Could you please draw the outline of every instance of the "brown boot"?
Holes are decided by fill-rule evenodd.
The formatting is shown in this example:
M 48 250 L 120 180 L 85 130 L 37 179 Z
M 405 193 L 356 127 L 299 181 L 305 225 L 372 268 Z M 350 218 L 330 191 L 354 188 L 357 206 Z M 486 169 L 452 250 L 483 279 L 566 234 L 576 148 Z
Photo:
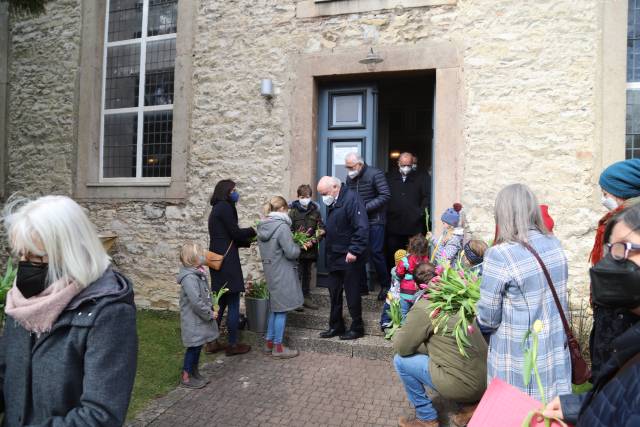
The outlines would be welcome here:
M 246 344 L 240 343 L 238 343 L 233 345 L 229 345 L 226 349 L 226 355 L 229 356 L 237 355 L 246 353 L 250 351 L 251 350 L 251 346 Z
M 479 404 L 472 404 L 470 405 L 462 405 L 459 411 L 451 416 L 450 419 L 451 423 L 456 427 L 462 427 L 466 426 L 472 417 L 474 412 L 478 405 Z
M 218 340 L 217 339 L 213 341 L 205 344 L 204 348 L 204 352 L 208 354 L 211 354 L 219 352 L 225 350 L 227 347 L 227 345 L 222 343 Z
M 433 420 L 423 420 L 417 419 L 409 420 L 404 417 L 400 417 L 398 424 L 399 427 L 439 427 L 440 425 L 437 419 Z

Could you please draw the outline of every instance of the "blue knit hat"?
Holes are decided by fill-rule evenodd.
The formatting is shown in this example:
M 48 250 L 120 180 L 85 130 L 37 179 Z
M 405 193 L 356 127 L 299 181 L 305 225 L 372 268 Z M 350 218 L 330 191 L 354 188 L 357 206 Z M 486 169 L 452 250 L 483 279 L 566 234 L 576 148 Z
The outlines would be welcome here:
M 453 208 L 449 208 L 442 214 L 441 219 L 442 221 L 450 225 L 455 227 L 458 226 L 459 221 L 460 217 L 458 212 Z
M 615 163 L 606 168 L 601 174 L 599 180 L 599 184 L 604 190 L 612 195 L 626 200 L 627 199 L 640 196 L 640 159 L 628 159 L 630 160 L 620 161 Z

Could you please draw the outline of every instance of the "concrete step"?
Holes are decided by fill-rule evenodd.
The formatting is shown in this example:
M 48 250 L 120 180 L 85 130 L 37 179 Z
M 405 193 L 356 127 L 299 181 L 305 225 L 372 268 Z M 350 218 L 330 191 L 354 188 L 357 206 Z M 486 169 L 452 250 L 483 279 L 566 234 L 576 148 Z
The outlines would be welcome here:
M 312 310 L 305 308 L 304 312 L 290 311 L 287 318 L 287 324 L 293 327 L 311 329 L 320 331 L 328 329 L 329 313 L 329 308 L 323 307 L 317 310 Z M 381 311 L 363 311 L 363 319 L 366 334 L 380 336 L 384 335 L 379 326 L 380 316 Z M 344 320 L 347 327 L 351 324 L 351 320 L 345 303 L 343 311 Z
M 360 339 L 344 341 L 336 337 L 325 339 L 319 337 L 319 331 L 310 329 L 298 328 L 287 326 L 285 330 L 285 344 L 300 351 L 304 351 L 328 354 L 339 354 L 351 357 L 358 357 L 379 360 L 387 360 L 391 363 L 393 355 L 392 343 L 380 336 L 366 335 Z M 260 351 L 264 343 L 264 336 L 245 331 L 244 334 L 254 334 L 253 340 L 258 347 L 256 350 Z
M 385 303 L 377 300 L 378 291 L 371 292 L 367 295 L 362 296 L 362 307 L 363 311 L 372 311 L 380 313 L 384 304 Z M 310 291 L 310 294 L 313 301 L 321 307 L 329 308 L 330 306 L 329 290 L 325 288 L 315 288 Z M 346 298 L 343 297 L 344 302 L 343 304 L 346 310 Z

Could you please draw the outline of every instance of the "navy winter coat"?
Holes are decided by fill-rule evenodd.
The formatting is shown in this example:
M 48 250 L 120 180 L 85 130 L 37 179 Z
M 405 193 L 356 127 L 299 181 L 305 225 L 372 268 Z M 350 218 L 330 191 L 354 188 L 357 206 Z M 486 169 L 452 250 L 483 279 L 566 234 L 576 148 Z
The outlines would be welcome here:
M 327 209 L 325 248 L 327 266 L 330 271 L 346 270 L 348 266 L 345 260 L 347 253 L 355 254 L 360 262 L 365 258 L 368 244 L 369 224 L 365 212 L 364 204 L 356 192 L 350 190 L 342 185 L 337 201 Z
M 125 277 L 108 268 L 102 277 L 79 293 L 68 305 L 53 324 L 51 331 L 38 337 L 26 330 L 11 317 L 7 315 L 3 335 L 0 339 L 0 414 L 4 412 L 3 427 L 32 426 L 50 427 L 79 426 L 120 426 L 124 424 L 136 372 L 137 350 L 136 315 L 132 285 Z
M 611 356 L 605 364 L 600 375 L 595 381 L 593 391 L 580 395 L 571 394 L 560 397 L 564 419 L 578 427 L 632 427 L 640 426 L 640 363 L 637 362 L 620 374 L 613 377 L 624 363 L 640 352 L 640 322 L 637 323 L 613 341 Z
M 386 213 L 387 205 L 391 198 L 390 190 L 384 174 L 381 170 L 364 164 L 358 176 L 353 179 L 347 177 L 346 184 L 349 189 L 359 194 L 364 203 L 370 224 L 386 224 Z
M 256 235 L 255 229 L 251 228 L 239 228 L 237 211 L 234 203 L 227 201 L 218 201 L 212 208 L 208 222 L 208 226 L 210 239 L 209 250 L 217 253 L 223 255 L 227 250 L 231 241 L 234 241 L 229 251 L 222 264 L 221 268 L 218 272 L 210 268 L 211 278 L 211 286 L 214 291 L 218 291 L 225 283 L 230 292 L 244 292 L 244 281 L 239 254 L 238 247 L 250 247 L 250 239 Z

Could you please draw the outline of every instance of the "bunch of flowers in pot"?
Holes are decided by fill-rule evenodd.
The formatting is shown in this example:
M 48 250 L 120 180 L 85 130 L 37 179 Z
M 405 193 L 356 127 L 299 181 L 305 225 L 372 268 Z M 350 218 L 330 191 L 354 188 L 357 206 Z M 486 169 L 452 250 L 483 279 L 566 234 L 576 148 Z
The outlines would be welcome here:
M 245 306 L 249 329 L 254 332 L 258 333 L 262 333 L 266 331 L 269 311 L 269 293 L 266 281 L 263 279 L 252 281 L 247 281 L 245 296 Z

